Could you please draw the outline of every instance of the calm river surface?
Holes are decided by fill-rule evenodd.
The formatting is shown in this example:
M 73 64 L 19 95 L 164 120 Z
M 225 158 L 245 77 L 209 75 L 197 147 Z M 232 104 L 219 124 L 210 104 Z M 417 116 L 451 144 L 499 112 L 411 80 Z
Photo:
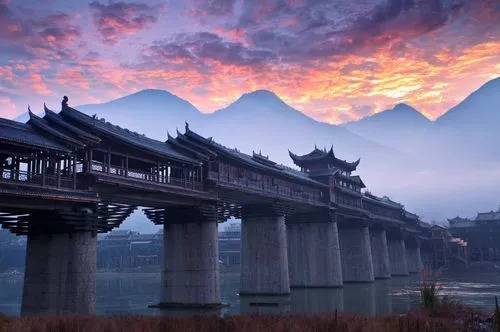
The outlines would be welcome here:
M 239 277 L 238 273 L 221 273 L 221 289 L 222 301 L 230 305 L 217 312 L 207 312 L 227 315 L 245 313 L 313 313 L 330 312 L 336 310 L 367 315 L 375 315 L 393 313 L 404 313 L 419 305 L 418 285 L 420 281 L 418 276 L 403 277 L 381 280 L 368 284 L 346 284 L 343 288 L 333 289 L 293 289 L 291 295 L 286 297 L 238 297 Z M 160 273 L 97 273 L 97 302 L 96 309 L 99 314 L 114 314 L 185 315 L 195 313 L 192 311 L 179 311 L 151 309 L 146 306 L 159 302 Z M 440 282 L 443 294 L 463 303 L 480 309 L 491 310 L 494 302 L 494 296 L 500 296 L 500 273 L 476 273 L 467 275 L 442 276 Z M 21 276 L 0 279 L 0 313 L 12 315 L 19 315 L 23 280 Z

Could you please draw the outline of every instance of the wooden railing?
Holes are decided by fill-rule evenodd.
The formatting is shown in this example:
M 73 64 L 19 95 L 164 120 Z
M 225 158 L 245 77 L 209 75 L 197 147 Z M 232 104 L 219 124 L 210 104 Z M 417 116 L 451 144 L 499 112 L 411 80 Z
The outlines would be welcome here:
M 95 172 L 99 172 L 109 174 L 117 175 L 122 177 L 134 179 L 143 181 L 176 186 L 196 190 L 203 190 L 203 184 L 199 181 L 194 181 L 187 178 L 186 179 L 172 176 L 173 175 L 165 176 L 160 173 L 147 172 L 143 170 L 139 170 L 128 168 L 128 169 L 120 167 L 114 166 L 109 167 L 101 162 L 93 161 L 92 163 L 91 170 Z
M 322 202 L 322 198 L 320 192 L 297 191 L 293 190 L 289 187 L 285 186 L 273 185 L 261 181 L 243 178 L 235 178 L 228 175 L 219 176 L 219 172 L 210 171 L 208 174 L 208 179 L 221 183 L 233 185 L 232 186 L 244 188 L 262 192 L 276 194 L 282 197 L 288 198 L 314 203 Z
M 42 174 L 34 172 L 29 172 L 21 170 L 4 169 L 0 171 L 0 180 L 4 182 L 16 182 L 21 183 L 32 184 L 42 186 L 61 188 L 74 188 L 74 181 L 72 176 L 61 175 L 59 176 L 52 174 Z

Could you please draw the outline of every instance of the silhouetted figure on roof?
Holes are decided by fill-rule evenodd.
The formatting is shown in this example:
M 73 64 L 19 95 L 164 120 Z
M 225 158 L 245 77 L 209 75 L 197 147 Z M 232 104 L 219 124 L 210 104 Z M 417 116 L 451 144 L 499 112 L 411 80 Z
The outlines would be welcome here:
M 62 108 L 64 108 L 68 107 L 68 100 L 69 100 L 67 96 L 64 96 L 61 105 L 62 103 Z

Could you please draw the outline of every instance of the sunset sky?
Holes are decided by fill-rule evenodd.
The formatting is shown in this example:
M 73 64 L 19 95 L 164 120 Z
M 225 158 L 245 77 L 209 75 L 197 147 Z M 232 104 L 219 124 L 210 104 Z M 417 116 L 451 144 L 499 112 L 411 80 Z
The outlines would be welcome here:
M 485 82 L 500 75 L 500 0 L 328 0 L 238 1 L 229 0 L 137 1 L 30 1 L 0 0 L 0 116 L 12 118 L 26 111 L 27 104 L 40 111 L 44 101 L 56 109 L 63 95 L 69 95 L 71 105 L 106 101 L 147 88 L 165 89 L 191 102 L 203 112 L 211 112 L 227 105 L 243 93 L 258 89 L 272 90 L 293 106 L 316 119 L 332 123 L 338 123 L 356 119 L 390 107 L 399 102 L 407 102 L 430 118 L 436 118 Z

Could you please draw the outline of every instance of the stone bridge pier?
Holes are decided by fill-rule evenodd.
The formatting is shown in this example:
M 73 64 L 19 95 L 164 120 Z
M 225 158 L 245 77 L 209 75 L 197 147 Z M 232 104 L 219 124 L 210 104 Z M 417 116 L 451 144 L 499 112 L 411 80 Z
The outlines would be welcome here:
M 26 262 L 21 312 L 23 314 L 62 314 L 66 313 L 79 314 L 92 314 L 95 309 L 96 285 L 96 255 L 97 241 L 96 232 L 89 227 L 89 223 L 83 215 L 62 216 L 58 213 L 36 213 L 31 216 L 32 222 L 27 238 Z M 71 224 L 67 221 L 71 220 Z
M 343 275 L 343 282 L 374 282 L 374 271 L 373 267 L 369 228 L 367 222 L 361 219 L 355 219 L 340 217 L 342 221 L 339 224 L 340 249 Z
M 217 215 L 215 205 L 206 207 L 173 207 L 165 209 L 164 234 L 164 260 L 162 270 L 162 276 L 161 297 L 159 307 L 216 307 L 220 305 L 218 247 Z
M 339 239 L 337 225 L 334 218 L 328 210 L 318 212 L 298 213 L 286 216 L 287 226 L 288 259 L 289 261 L 290 283 L 290 287 L 338 287 L 342 286 L 342 267 L 341 263 Z
M 240 295 L 286 295 L 290 293 L 287 246 L 287 238 L 284 213 L 277 207 L 270 205 L 245 205 L 242 210 L 241 243 L 241 272 Z
M 409 273 L 416 273 L 420 272 L 423 267 L 422 259 L 421 255 L 420 240 L 413 235 L 409 237 L 405 240 L 406 252 L 407 264 Z
M 389 256 L 389 252 L 386 234 L 386 230 L 382 226 L 376 225 L 370 228 L 370 239 L 372 255 L 372 259 L 375 279 L 386 279 L 391 277 L 391 268 Z
M 387 233 L 387 240 L 388 244 L 389 256 L 391 267 L 391 276 L 409 276 L 408 268 L 406 250 L 403 231 L 400 229 L 390 229 Z

